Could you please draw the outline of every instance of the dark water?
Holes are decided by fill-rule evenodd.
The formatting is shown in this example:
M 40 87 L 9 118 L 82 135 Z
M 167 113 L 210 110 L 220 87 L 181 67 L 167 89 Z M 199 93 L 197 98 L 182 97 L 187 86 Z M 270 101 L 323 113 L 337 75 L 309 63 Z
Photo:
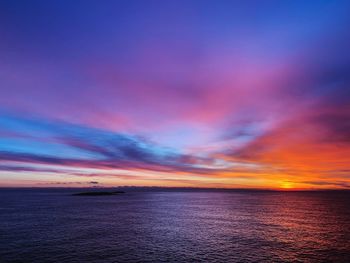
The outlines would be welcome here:
M 316 193 L 298 192 L 164 192 L 158 191 L 142 192 L 132 191 L 120 196 L 78 197 L 69 195 L 69 190 L 4 190 L 0 191 L 0 262 L 192 262 L 346 262 L 350 262 L 350 192 L 320 192 Z

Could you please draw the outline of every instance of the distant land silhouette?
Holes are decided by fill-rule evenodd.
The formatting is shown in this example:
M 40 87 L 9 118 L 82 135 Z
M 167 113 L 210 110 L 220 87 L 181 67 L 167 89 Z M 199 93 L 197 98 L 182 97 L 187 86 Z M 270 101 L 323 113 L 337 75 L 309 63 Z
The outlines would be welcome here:
M 74 196 L 105 196 L 114 195 L 123 194 L 126 192 L 122 191 L 93 191 L 89 192 L 83 192 L 71 194 Z

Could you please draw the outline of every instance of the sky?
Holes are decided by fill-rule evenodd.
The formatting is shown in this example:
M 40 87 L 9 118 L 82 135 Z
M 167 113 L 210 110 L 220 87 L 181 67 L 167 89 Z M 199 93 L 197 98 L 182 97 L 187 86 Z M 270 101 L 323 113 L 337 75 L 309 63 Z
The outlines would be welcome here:
M 72 0 L 34 1 L 5 0 L 0 2 L 0 187 L 79 187 L 144 186 L 294 189 L 345 189 L 350 187 L 350 1 L 270 1 L 266 0 L 228 1 L 154 1 L 150 0 L 132 1 L 82 1 Z

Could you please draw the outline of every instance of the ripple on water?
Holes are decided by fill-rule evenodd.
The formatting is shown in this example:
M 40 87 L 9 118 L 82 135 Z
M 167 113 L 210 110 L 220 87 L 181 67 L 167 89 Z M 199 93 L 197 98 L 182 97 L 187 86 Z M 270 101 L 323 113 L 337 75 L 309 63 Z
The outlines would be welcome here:
M 130 192 L 122 196 L 77 198 L 70 196 L 67 190 L 39 190 L 0 190 L 0 262 L 179 262 L 199 261 L 204 262 L 306 262 L 350 262 L 350 206 L 348 202 L 350 196 L 349 192 L 320 192 L 316 193 L 298 192 L 135 192 Z

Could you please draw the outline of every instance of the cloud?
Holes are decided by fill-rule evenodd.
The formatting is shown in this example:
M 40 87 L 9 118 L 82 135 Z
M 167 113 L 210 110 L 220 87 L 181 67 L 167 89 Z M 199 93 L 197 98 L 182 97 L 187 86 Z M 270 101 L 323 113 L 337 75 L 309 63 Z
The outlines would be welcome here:
M 57 181 L 53 182 L 46 182 L 36 183 L 39 185 L 61 185 L 68 186 L 79 185 L 79 186 L 96 185 L 100 183 L 94 181 L 90 182 L 78 181 L 65 181 L 63 182 Z
M 5 135 L 2 139 L 7 143 L 0 147 L 0 159 L 5 161 L 57 165 L 69 167 L 94 168 L 107 169 L 140 169 L 160 171 L 179 171 L 188 172 L 207 173 L 216 169 L 209 166 L 215 162 L 211 158 L 199 157 L 179 153 L 174 150 L 160 146 L 142 137 L 131 134 L 120 133 L 57 121 L 53 122 L 45 119 L 35 118 L 28 118 L 18 117 L 12 114 L 7 114 L 3 120 L 2 125 L 0 129 L 19 132 L 32 136 L 28 136 L 18 142 L 16 148 L 12 148 L 13 146 Z M 2 166 L 0 169 L 7 170 L 27 170 L 31 169 L 35 172 L 35 168 L 15 167 Z M 49 149 L 54 149 L 59 147 L 60 152 L 50 152 Z M 44 142 L 45 145 L 35 146 L 40 142 Z M 57 172 L 49 169 L 48 172 Z M 38 134 L 42 134 L 41 138 Z
M 335 187 L 333 186 L 344 188 L 350 188 L 350 182 L 344 181 L 303 181 L 302 183 L 310 185 L 318 186 L 322 186 Z
M 338 171 L 349 169 L 350 143 L 349 131 L 350 129 L 350 111 L 348 106 L 340 106 L 335 103 L 331 104 L 323 98 L 298 111 L 296 114 L 287 116 L 284 120 L 267 129 L 247 143 L 238 148 L 229 150 L 222 153 L 230 160 L 254 163 L 274 168 L 286 174 L 293 174 L 297 176 L 315 176 L 326 173 L 331 174 L 338 174 Z

